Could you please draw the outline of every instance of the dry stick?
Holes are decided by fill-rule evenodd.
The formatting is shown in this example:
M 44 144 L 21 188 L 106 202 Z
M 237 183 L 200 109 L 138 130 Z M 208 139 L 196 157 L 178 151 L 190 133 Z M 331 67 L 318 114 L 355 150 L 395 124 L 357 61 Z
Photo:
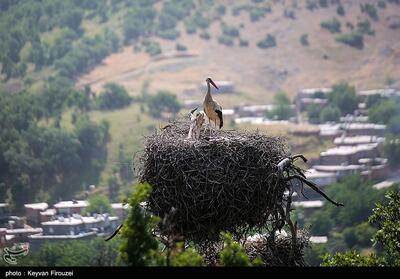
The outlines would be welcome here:
M 286 178 L 286 181 L 289 181 L 295 178 L 299 179 L 302 182 L 309 186 L 315 191 L 321 195 L 326 199 L 333 204 L 337 206 L 344 206 L 343 204 L 339 203 L 336 202 L 329 198 L 325 193 L 320 190 L 316 184 L 303 178 L 302 176 L 295 174 L 292 175 Z

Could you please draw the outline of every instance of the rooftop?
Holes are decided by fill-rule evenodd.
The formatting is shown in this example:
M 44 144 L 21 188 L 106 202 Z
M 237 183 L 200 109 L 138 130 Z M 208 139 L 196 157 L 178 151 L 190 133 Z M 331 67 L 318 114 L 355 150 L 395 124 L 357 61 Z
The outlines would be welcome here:
M 296 207 L 311 208 L 321 208 L 323 206 L 324 202 L 319 200 L 315 200 L 311 201 L 305 201 L 295 202 L 291 203 Z
M 346 130 L 372 129 L 384 130 L 386 127 L 387 126 L 382 124 L 366 123 L 344 123 L 346 124 L 342 124 L 342 128 Z
M 336 177 L 336 174 L 331 172 L 326 172 L 318 171 L 315 169 L 308 169 L 305 174 L 308 179 L 315 178 L 321 178 Z
M 56 214 L 56 210 L 54 209 L 47 209 L 47 210 L 40 212 L 40 215 L 52 216 Z
M 351 170 L 359 170 L 363 168 L 361 165 L 315 165 L 312 167 L 318 171 L 325 172 L 333 172 Z
M 66 208 L 83 207 L 87 207 L 88 205 L 88 201 L 82 200 L 78 200 L 76 201 L 62 201 L 55 204 L 54 205 L 55 208 Z
M 25 204 L 24 207 L 27 208 L 37 210 L 41 210 L 43 211 L 47 209 L 48 208 L 48 204 L 44 202 L 40 203 Z
M 334 139 L 334 144 L 337 145 L 343 144 L 352 145 L 359 144 L 376 143 L 376 142 L 380 143 L 384 141 L 386 139 L 382 137 L 373 136 L 363 135 L 363 136 L 343 137 L 338 137 Z
M 310 241 L 311 243 L 320 244 L 327 243 L 328 239 L 328 237 L 326 236 L 312 236 L 310 237 Z
M 299 93 L 302 94 L 310 94 L 310 95 L 314 94 L 318 92 L 326 93 L 330 93 L 332 92 L 332 88 L 307 88 L 299 90 Z
M 74 235 L 48 235 L 36 234 L 28 236 L 28 238 L 33 239 L 77 239 L 89 236 L 95 235 L 98 233 L 94 232 L 84 232 L 86 233 L 82 233 Z
M 320 153 L 321 156 L 338 155 L 349 155 L 354 154 L 361 151 L 373 150 L 377 147 L 377 143 L 371 143 L 369 144 L 362 144 L 354 146 L 341 146 L 332 148 L 327 150 Z

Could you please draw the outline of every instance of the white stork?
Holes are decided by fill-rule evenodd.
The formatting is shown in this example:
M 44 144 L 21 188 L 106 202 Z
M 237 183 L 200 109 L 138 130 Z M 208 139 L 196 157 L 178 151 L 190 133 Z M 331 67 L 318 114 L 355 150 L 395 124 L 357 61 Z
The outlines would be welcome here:
M 217 123 L 220 129 L 223 127 L 223 122 L 222 107 L 215 101 L 213 99 L 211 95 L 211 91 L 210 84 L 212 84 L 217 90 L 218 88 L 211 78 L 207 78 L 206 80 L 207 86 L 207 93 L 204 99 L 203 106 L 204 111 L 207 116 L 209 120 L 210 128 L 211 126 L 211 122 L 212 120 L 217 128 Z

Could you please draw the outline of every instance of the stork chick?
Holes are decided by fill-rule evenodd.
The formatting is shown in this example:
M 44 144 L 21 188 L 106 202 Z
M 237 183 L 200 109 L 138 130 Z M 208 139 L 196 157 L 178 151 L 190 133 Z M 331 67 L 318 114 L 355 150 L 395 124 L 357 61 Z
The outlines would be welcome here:
M 205 120 L 205 116 L 204 112 L 200 111 L 195 111 L 198 109 L 196 108 L 192 110 L 190 114 L 190 121 L 191 121 L 189 133 L 187 137 L 187 139 L 193 139 L 191 138 L 198 139 L 199 139 L 200 135 L 200 131 L 203 124 Z
M 206 80 L 207 86 L 207 93 L 204 100 L 203 105 L 203 109 L 209 120 L 210 127 L 211 129 L 211 121 L 213 121 L 215 125 L 215 127 L 219 126 L 220 130 L 223 126 L 223 122 L 222 107 L 215 101 L 213 99 L 211 95 L 211 91 L 210 84 L 212 84 L 218 91 L 218 88 L 211 78 L 207 78 Z

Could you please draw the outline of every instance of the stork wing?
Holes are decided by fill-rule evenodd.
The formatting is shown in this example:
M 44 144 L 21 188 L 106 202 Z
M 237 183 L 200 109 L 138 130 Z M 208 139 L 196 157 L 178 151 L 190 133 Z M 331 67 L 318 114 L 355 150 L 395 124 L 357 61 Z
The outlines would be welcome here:
M 215 111 L 217 114 L 220 121 L 219 129 L 220 127 L 220 130 L 223 126 L 223 117 L 222 110 L 218 109 L 215 110 Z

